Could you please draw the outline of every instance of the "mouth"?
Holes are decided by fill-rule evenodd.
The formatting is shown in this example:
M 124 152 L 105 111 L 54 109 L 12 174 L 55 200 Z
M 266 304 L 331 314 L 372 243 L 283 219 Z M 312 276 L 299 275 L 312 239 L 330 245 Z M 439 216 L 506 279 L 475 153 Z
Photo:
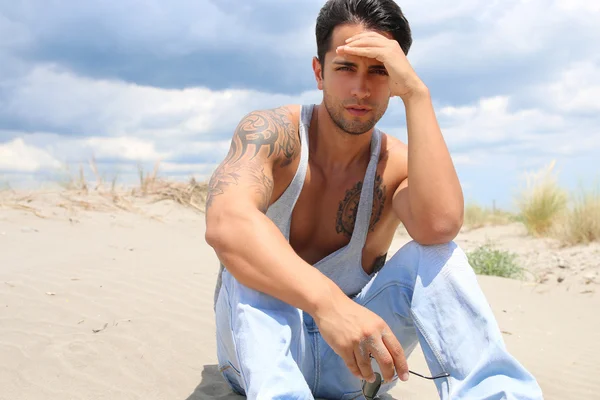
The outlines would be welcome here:
M 358 106 L 352 106 L 346 107 L 346 111 L 347 109 L 350 114 L 357 116 L 361 116 L 365 115 L 371 111 L 372 110 L 368 107 L 364 106 L 360 106 L 356 105 Z

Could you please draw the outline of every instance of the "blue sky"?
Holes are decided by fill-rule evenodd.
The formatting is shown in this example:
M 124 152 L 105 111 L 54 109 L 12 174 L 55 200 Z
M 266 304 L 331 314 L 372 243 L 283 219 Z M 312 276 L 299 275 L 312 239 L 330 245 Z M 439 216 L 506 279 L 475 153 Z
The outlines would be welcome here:
M 313 24 L 324 0 L 171 0 L 93 0 L 0 0 L 0 181 L 16 186 L 32 186 L 62 175 L 67 164 L 73 170 L 93 157 L 108 180 L 117 174 L 121 183 L 135 180 L 138 162 L 150 169 L 160 159 L 161 173 L 177 179 L 206 178 L 226 153 L 232 132 L 240 118 L 250 110 L 290 103 L 320 102 L 322 97 L 312 76 L 311 61 L 316 52 Z M 512 209 L 514 195 L 526 183 L 522 175 L 556 160 L 561 183 L 570 188 L 595 183 L 600 176 L 600 28 L 600 3 L 594 0 L 455 0 L 414 0 L 398 2 L 411 24 L 415 38 L 408 59 L 430 89 L 442 130 L 461 178 L 467 200 Z M 394 98 L 379 126 L 388 133 L 406 141 L 403 102 Z

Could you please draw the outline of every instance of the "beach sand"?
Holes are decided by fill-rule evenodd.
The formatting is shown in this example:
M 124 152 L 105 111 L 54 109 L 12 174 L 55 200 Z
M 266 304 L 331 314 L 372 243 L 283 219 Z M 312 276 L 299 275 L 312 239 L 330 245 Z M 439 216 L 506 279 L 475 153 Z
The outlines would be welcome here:
M 204 239 L 204 215 L 170 201 L 153 203 L 143 197 L 131 199 L 124 211 L 104 197 L 47 192 L 25 196 L 6 193 L 0 197 L 0 400 L 131 399 L 236 399 L 217 372 L 214 333 L 213 292 L 219 261 Z M 600 244 L 562 249 L 550 240 L 528 238 L 520 225 L 516 224 L 462 232 L 456 240 L 466 251 L 492 238 L 499 247 L 516 252 L 531 274 L 525 281 L 483 276 L 478 278 L 498 320 L 509 350 L 537 377 L 547 399 L 600 399 L 600 297 L 599 292 Z M 408 383 L 400 382 L 387 399 L 437 399 L 434 383 L 412 375 Z M 410 369 L 429 374 L 418 348 L 409 359 Z M 401 247 L 409 238 L 400 231 L 390 253 Z

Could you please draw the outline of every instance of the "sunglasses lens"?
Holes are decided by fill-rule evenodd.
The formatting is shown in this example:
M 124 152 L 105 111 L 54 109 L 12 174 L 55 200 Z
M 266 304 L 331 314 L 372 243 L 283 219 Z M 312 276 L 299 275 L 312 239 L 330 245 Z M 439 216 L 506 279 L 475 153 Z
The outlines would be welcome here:
M 362 390 L 365 397 L 370 400 L 375 398 L 375 397 L 381 386 L 382 380 L 380 373 L 374 372 L 376 380 L 372 383 L 365 381 L 364 381 Z

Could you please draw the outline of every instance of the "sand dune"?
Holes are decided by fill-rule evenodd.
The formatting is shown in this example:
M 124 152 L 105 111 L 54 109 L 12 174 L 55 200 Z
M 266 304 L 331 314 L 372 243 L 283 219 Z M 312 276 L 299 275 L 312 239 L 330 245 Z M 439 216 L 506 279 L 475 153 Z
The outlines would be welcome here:
M 219 376 L 216 366 L 212 294 L 217 271 L 217 258 L 205 243 L 203 215 L 170 202 L 147 204 L 143 198 L 136 203 L 136 213 L 118 210 L 96 211 L 57 206 L 56 195 L 33 197 L 26 207 L 15 208 L 5 201 L 0 213 L 0 400 L 103 399 L 236 399 Z M 589 246 L 580 251 L 590 252 L 583 271 L 574 260 L 568 269 L 546 265 L 531 266 L 532 270 L 566 274 L 563 286 L 550 279 L 526 282 L 483 276 L 479 279 L 497 317 L 509 348 L 538 378 L 547 399 L 600 399 L 600 335 L 600 299 L 595 281 L 583 278 L 600 270 L 597 247 Z M 546 253 L 567 251 L 544 246 L 538 241 L 525 242 L 516 227 L 483 228 L 463 234 L 456 240 L 467 249 L 490 235 L 505 238 L 522 257 L 539 257 Z M 408 383 L 398 385 L 387 399 L 437 399 L 434 384 L 413 376 Z M 418 349 L 409 360 L 412 369 L 428 373 L 426 365 Z M 392 249 L 398 248 L 408 239 L 400 234 Z

